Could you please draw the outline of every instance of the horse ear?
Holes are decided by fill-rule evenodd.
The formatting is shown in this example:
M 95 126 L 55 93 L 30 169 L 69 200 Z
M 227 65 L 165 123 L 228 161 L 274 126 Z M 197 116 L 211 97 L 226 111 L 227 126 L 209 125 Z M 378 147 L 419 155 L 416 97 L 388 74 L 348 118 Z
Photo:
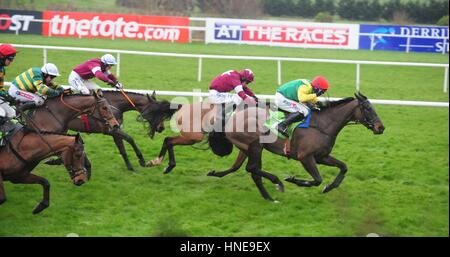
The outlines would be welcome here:
M 146 95 L 149 102 L 154 102 L 153 98 L 147 93 Z
M 156 101 L 156 94 L 154 90 L 151 96 L 152 99 Z
M 362 94 L 362 93 L 358 91 L 358 94 L 362 99 L 367 100 L 367 97 Z

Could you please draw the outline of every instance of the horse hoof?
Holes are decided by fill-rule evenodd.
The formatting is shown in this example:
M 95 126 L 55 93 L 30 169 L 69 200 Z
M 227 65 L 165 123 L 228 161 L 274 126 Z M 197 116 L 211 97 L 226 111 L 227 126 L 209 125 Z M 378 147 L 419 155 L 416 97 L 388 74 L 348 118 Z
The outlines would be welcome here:
M 281 202 L 277 200 L 274 200 L 273 203 L 275 204 L 279 204 Z
M 215 176 L 215 170 L 213 170 L 209 172 L 208 171 L 207 176 Z
M 289 176 L 285 178 L 285 181 L 293 183 L 295 180 L 295 176 Z
M 332 190 L 334 188 L 329 185 L 325 185 L 323 189 L 322 188 L 322 193 L 326 193 Z
M 167 174 L 171 172 L 175 166 L 169 166 L 165 168 L 163 174 Z
M 139 161 L 140 166 L 143 167 L 147 167 L 147 163 L 144 161 Z
M 276 189 L 281 192 L 284 192 L 284 185 L 281 183 L 277 184 L 276 185 Z
M 47 203 L 40 202 L 42 203 L 39 203 L 37 207 L 35 207 L 32 213 L 35 214 L 37 214 L 41 212 L 48 207 L 49 207 L 49 204 Z

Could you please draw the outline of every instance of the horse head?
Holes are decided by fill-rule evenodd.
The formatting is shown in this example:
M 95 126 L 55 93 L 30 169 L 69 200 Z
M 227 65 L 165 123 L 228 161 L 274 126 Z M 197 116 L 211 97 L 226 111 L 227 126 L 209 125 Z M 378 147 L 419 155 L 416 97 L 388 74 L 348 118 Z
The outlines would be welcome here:
M 175 108 L 171 105 L 171 103 L 165 100 L 157 101 L 155 95 L 155 91 L 151 96 L 147 93 L 148 104 L 144 108 L 141 113 L 141 117 L 147 121 L 150 126 L 148 135 L 153 139 L 155 132 L 161 133 L 165 128 L 164 121 L 170 119 L 177 110 L 178 110 L 179 106 Z
M 79 186 L 83 184 L 89 180 L 90 174 L 88 174 L 85 164 L 86 154 L 84 150 L 84 143 L 79 133 L 75 137 L 74 143 L 67 148 L 61 155 L 62 160 L 66 168 L 69 172 L 70 177 L 75 185 Z
M 373 131 L 374 134 L 382 134 L 385 128 L 381 120 L 377 114 L 374 108 L 368 99 L 362 93 L 358 92 L 359 93 L 355 93 L 355 96 L 358 101 L 359 110 L 355 113 L 355 117 L 357 121 L 364 125 L 367 128 Z

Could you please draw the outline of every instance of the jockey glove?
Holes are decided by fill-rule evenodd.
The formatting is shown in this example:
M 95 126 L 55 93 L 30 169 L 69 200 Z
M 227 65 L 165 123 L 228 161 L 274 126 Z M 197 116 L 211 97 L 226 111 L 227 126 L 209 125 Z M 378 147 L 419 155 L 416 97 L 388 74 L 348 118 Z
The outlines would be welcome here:
M 109 80 L 108 79 L 107 84 L 111 86 L 115 86 L 116 84 L 113 80 Z
M 123 89 L 123 85 L 119 82 L 117 81 L 115 85 L 113 86 L 118 89 Z

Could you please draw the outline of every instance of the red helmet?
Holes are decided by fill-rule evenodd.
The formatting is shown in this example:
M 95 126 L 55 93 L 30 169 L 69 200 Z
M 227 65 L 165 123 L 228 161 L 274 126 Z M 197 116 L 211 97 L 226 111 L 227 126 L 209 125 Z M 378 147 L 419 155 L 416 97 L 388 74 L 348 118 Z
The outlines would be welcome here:
M 325 91 L 326 89 L 327 91 L 329 87 L 329 83 L 328 81 L 325 77 L 321 76 L 316 76 L 312 81 L 311 85 L 316 89 L 318 89 L 318 88 Z
M 245 80 L 249 82 L 253 82 L 254 78 L 254 74 L 252 70 L 248 69 L 244 69 L 239 72 L 241 79 L 241 80 Z
M 5 58 L 9 57 L 14 58 L 17 51 L 16 50 L 12 45 L 8 44 L 4 44 L 0 45 L 0 58 Z

